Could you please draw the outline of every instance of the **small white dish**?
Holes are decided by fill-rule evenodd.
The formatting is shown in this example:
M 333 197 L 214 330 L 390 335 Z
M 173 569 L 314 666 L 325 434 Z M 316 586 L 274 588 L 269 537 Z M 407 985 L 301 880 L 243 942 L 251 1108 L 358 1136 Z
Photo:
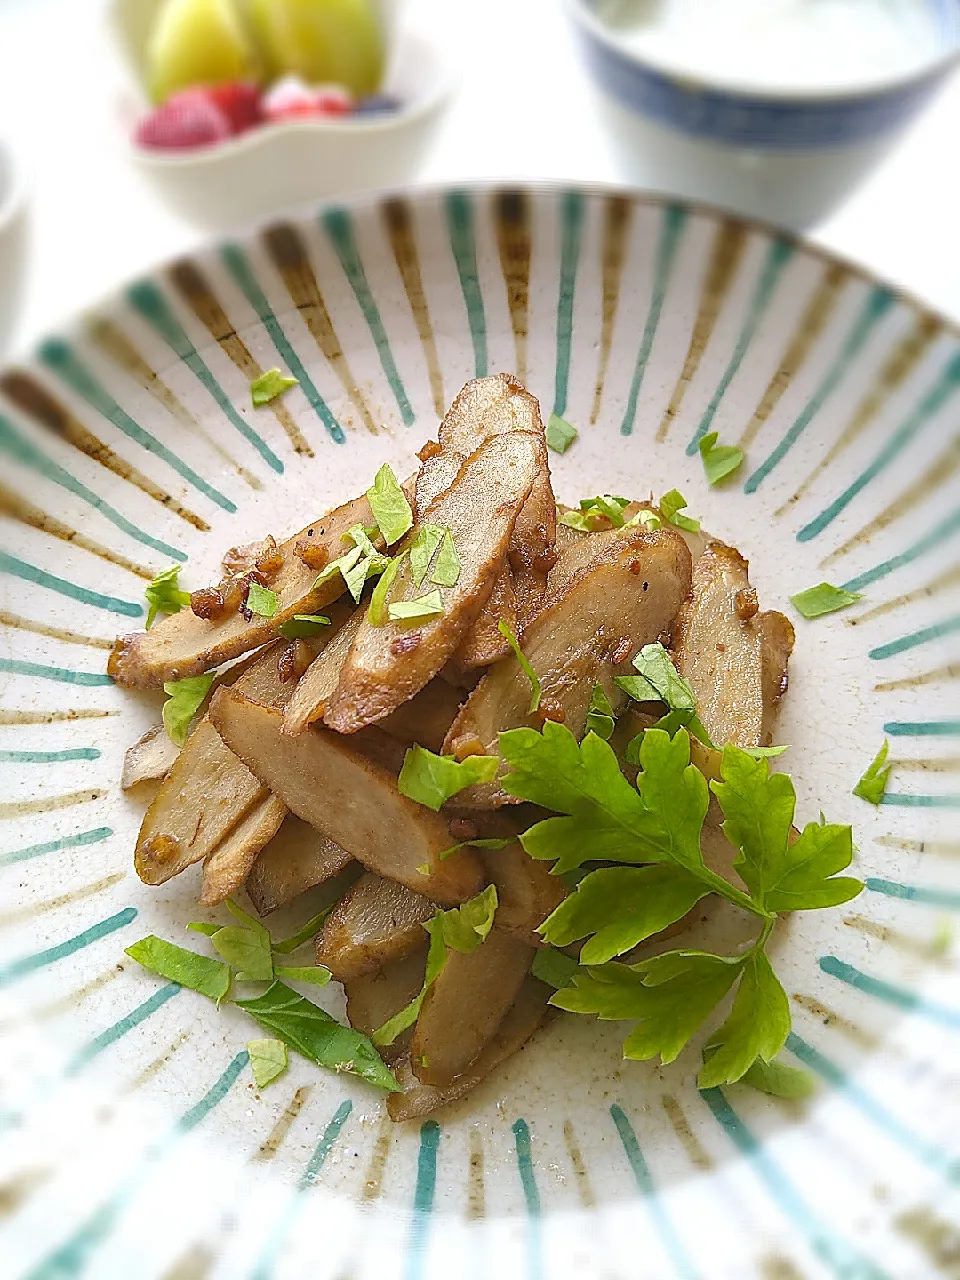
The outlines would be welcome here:
M 6 351 L 12 336 L 22 297 L 26 271 L 27 226 L 26 193 L 16 158 L 9 146 L 0 139 L 0 356 Z
M 222 144 L 191 151 L 152 151 L 129 142 L 130 160 L 170 207 L 187 220 L 209 229 L 219 229 L 256 220 L 279 210 L 370 188 L 402 185 L 415 175 L 454 86 L 437 50 L 419 35 L 401 30 L 395 34 L 383 91 L 405 104 L 397 112 L 381 116 L 293 121 L 261 126 Z M 156 7 L 155 0 L 112 0 L 110 13 L 114 34 L 128 64 L 134 110 L 125 114 L 129 134 L 130 119 L 146 110 L 141 74 L 150 16 Z M 385 15 L 388 32 L 392 24 L 392 5 Z

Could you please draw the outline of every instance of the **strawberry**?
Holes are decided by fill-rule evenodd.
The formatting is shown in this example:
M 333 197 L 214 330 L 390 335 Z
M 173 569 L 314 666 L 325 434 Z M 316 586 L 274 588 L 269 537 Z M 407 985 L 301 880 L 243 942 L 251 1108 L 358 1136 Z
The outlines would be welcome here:
M 352 98 L 341 86 L 331 85 L 313 87 L 306 84 L 297 76 L 289 75 L 276 82 L 263 97 L 262 104 L 263 113 L 266 119 L 273 122 L 347 115 L 352 108 Z
M 216 144 L 229 138 L 232 133 L 231 123 L 227 116 L 212 99 L 208 90 L 201 88 L 191 88 L 177 93 L 141 120 L 136 129 L 134 139 L 139 146 L 151 149 L 189 149 Z
M 249 82 L 237 81 L 222 84 L 209 88 L 206 92 L 227 119 L 234 134 L 243 133 L 261 123 L 263 119 L 259 86 Z

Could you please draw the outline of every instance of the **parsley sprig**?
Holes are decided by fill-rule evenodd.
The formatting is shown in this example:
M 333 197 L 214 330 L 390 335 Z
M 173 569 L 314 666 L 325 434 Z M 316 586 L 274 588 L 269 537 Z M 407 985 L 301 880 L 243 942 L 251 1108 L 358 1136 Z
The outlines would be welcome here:
M 511 769 L 502 782 L 507 791 L 557 814 L 530 827 L 520 840 L 530 856 L 552 861 L 557 875 L 605 862 L 613 865 L 585 871 L 570 894 L 539 928 L 546 942 L 560 948 L 581 940 L 580 962 L 555 993 L 551 1002 L 566 1010 L 636 1023 L 623 1045 L 626 1058 L 674 1060 L 725 997 L 735 991 L 731 1012 L 707 1042 L 699 1081 L 701 1088 L 742 1079 L 772 1089 L 776 1072 L 769 1069 L 790 1031 L 789 1004 L 764 949 L 782 913 L 842 904 L 861 892 L 862 882 L 840 874 L 854 855 L 850 828 L 821 821 L 808 824 L 798 836 L 793 829 L 796 795 L 789 776 L 770 773 L 769 763 L 729 744 L 723 750 L 720 780 L 710 783 L 690 761 L 690 735 L 683 724 L 647 729 L 637 751 L 638 774 L 635 787 L 625 778 L 612 746 L 591 732 L 580 743 L 563 725 L 547 721 L 541 733 L 527 727 L 502 733 L 499 746 Z M 713 892 L 756 917 L 759 928 L 752 946 L 733 957 L 682 948 L 633 963 L 616 959 L 686 914 L 702 897 Z M 724 833 L 737 851 L 734 864 L 745 890 L 705 864 L 700 840 L 712 790 L 724 814 Z

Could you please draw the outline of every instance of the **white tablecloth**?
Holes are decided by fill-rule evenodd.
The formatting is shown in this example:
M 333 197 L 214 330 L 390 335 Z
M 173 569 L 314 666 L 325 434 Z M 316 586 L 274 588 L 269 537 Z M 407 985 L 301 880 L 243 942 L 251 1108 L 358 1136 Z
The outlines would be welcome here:
M 16 341 L 21 346 L 130 277 L 196 243 L 202 234 L 166 211 L 126 161 L 118 105 L 124 78 L 107 30 L 104 0 L 0 0 L 0 127 L 25 158 L 31 186 L 32 240 L 27 291 Z M 497 178 L 617 182 L 621 176 L 558 0 L 410 0 L 411 20 L 433 31 L 462 77 L 462 87 L 418 180 L 425 183 Z M 955 174 L 960 118 L 959 77 L 944 90 L 873 177 L 812 234 L 823 244 L 859 262 L 960 319 L 960 254 L 956 251 L 958 188 Z

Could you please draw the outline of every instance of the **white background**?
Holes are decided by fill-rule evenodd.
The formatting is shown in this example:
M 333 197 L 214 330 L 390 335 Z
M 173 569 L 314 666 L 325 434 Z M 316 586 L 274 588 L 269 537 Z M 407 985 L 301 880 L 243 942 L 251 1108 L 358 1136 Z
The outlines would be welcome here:
M 0 0 L 0 128 L 25 160 L 31 189 L 31 243 L 27 291 L 16 342 L 22 346 L 126 279 L 196 243 L 203 235 L 166 210 L 127 162 L 119 111 L 124 75 L 110 38 L 103 0 Z M 617 182 L 621 177 L 559 0 L 410 0 L 412 21 L 434 33 L 460 80 L 460 89 L 418 180 L 425 183 L 482 178 Z M 812 232 L 821 243 L 863 264 L 960 319 L 960 253 L 957 249 L 960 77 L 949 84 L 876 173 L 839 210 Z

